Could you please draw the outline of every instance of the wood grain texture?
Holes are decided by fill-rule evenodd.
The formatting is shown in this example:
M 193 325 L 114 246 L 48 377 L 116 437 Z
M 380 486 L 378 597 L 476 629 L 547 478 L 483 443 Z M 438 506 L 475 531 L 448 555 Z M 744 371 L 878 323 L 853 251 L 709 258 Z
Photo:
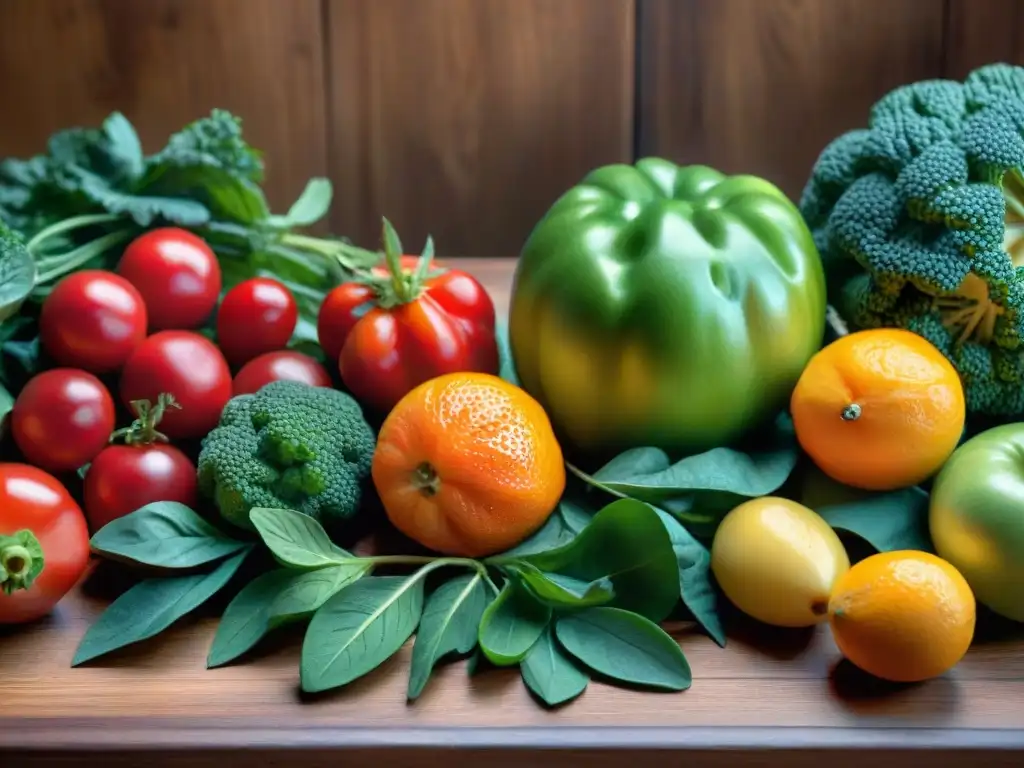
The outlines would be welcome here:
M 1024 4 L 1018 0 L 949 0 L 949 7 L 946 52 L 946 76 L 959 79 L 964 77 L 973 69 L 988 63 L 1001 62 L 1024 64 Z
M 595 166 L 630 159 L 632 137 L 634 0 L 327 0 L 329 31 L 330 163 L 337 190 L 333 228 L 367 247 L 379 243 L 382 215 L 394 222 L 408 248 L 418 251 L 431 233 L 442 257 L 474 255 L 501 256 L 517 253 L 533 225 L 557 196 Z
M 642 763 L 665 765 L 666 749 L 686 766 L 854 765 L 860 750 L 870 750 L 875 768 L 904 765 L 911 754 L 934 768 L 984 758 L 992 765 L 1009 765 L 1024 758 L 1024 629 L 982 622 L 974 648 L 952 673 L 920 685 L 906 686 L 874 683 L 843 662 L 826 627 L 810 631 L 775 630 L 730 616 L 728 648 L 722 650 L 688 624 L 666 626 L 682 645 L 694 673 L 693 688 L 678 694 L 645 693 L 594 683 L 576 702 L 550 712 L 533 701 L 515 670 L 489 670 L 470 678 L 462 661 L 441 666 L 416 704 L 405 703 L 410 647 L 345 689 L 313 697 L 300 695 L 298 676 L 301 627 L 279 633 L 235 665 L 205 670 L 205 660 L 215 627 L 215 612 L 184 619 L 161 636 L 73 670 L 69 665 L 78 641 L 105 604 L 93 579 L 87 579 L 50 617 L 34 625 L 0 631 L 0 755 L 17 747 L 67 751 L 17 766 L 57 764 L 76 750 L 89 749 L 107 755 L 119 750 L 148 749 L 147 766 L 228 766 L 252 759 L 251 749 L 267 750 L 266 764 L 284 763 L 287 748 L 302 749 L 302 765 L 335 765 L 343 748 L 345 765 L 381 764 L 381 748 L 394 750 L 385 765 L 417 766 L 451 758 L 450 750 L 460 748 L 459 764 L 514 765 L 528 749 L 530 764 L 603 766 Z M 468 260 L 463 265 L 485 282 L 502 314 L 507 311 L 514 259 Z M 121 754 L 116 765 L 134 765 L 139 755 Z M 728 748 L 728 763 L 716 748 Z
M 755 173 L 776 182 L 790 197 L 798 197 L 820 151 L 834 136 L 865 123 L 870 105 L 894 86 L 924 77 L 941 75 L 944 0 L 640 0 L 639 48 L 640 54 L 639 142 L 641 155 L 661 155 L 678 162 L 710 164 L 725 172 Z
M 4 0 L 0 5 L 0 102 L 4 116 L 0 133 L 0 157 L 41 152 L 50 133 L 69 126 L 99 124 L 111 111 L 120 110 L 137 126 L 148 152 L 160 147 L 170 133 L 219 106 L 241 116 L 248 141 L 266 153 L 268 198 L 277 210 L 284 209 L 297 196 L 310 176 L 326 174 L 322 36 L 320 0 L 55 0 Z

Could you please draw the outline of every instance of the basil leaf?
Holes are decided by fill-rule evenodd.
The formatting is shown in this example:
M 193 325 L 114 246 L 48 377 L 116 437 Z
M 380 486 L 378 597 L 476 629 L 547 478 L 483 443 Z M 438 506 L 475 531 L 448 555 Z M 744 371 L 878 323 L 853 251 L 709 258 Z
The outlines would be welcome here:
M 587 687 L 590 679 L 588 673 L 574 662 L 560 647 L 549 624 L 521 663 L 521 674 L 525 684 L 545 704 L 552 707 L 565 703 L 581 695 Z
M 568 500 L 562 500 L 542 527 L 529 538 L 503 554 L 505 556 L 517 556 L 550 550 L 567 543 L 576 537 L 592 521 L 593 515 L 580 505 Z
M 298 574 L 280 593 L 275 596 L 269 609 L 270 625 L 274 627 L 308 618 L 329 599 L 346 587 L 366 575 L 372 569 L 372 563 L 354 560 L 351 564 L 336 565 Z
M 176 621 L 199 607 L 225 586 L 241 565 L 250 550 L 243 552 L 221 563 L 212 572 L 150 579 L 139 582 L 115 600 L 89 628 L 79 644 L 71 665 L 76 666 L 118 649 L 153 637 L 168 628 Z
M 4 321 L 16 314 L 33 289 L 36 281 L 36 265 L 21 236 L 12 231 L 0 219 L 0 322 Z
M 609 603 L 615 596 L 614 586 L 609 578 L 605 576 L 589 583 L 563 575 L 545 573 L 529 563 L 518 563 L 505 568 L 510 572 L 539 600 L 555 608 L 581 608 Z
M 692 674 L 688 663 L 678 643 L 656 624 L 639 615 L 616 608 L 598 607 L 560 617 L 555 625 L 557 638 L 567 652 L 594 671 L 623 682 L 657 689 L 679 691 L 688 689 L 692 683 Z
M 657 511 L 670 537 L 677 562 L 679 583 L 682 600 L 697 622 L 720 647 L 725 647 L 726 637 L 719 611 L 719 594 L 714 584 L 710 568 L 710 554 L 705 546 L 698 541 L 674 518 L 661 510 Z
M 481 649 L 489 661 L 497 666 L 510 666 L 518 663 L 524 658 L 543 631 L 551 617 L 552 609 L 535 598 L 514 580 L 508 580 L 497 597 L 484 612 L 479 625 L 478 640 Z
M 484 612 L 491 601 L 491 595 L 479 573 L 458 577 L 443 584 L 431 594 L 426 603 L 413 649 L 407 693 L 408 699 L 415 700 L 423 691 L 436 664 L 449 653 L 467 654 L 477 646 L 478 628 Z
M 680 599 L 677 561 L 668 533 L 655 510 L 646 503 L 630 499 L 620 499 L 606 506 L 595 515 L 589 525 L 571 542 L 556 549 L 512 559 L 503 556 L 492 560 L 497 564 L 526 562 L 547 573 L 555 573 L 589 583 L 608 577 L 614 588 L 615 596 L 610 605 L 635 611 L 655 621 L 661 621 L 669 615 Z
M 934 551 L 929 528 L 929 494 L 919 487 L 911 487 L 897 491 L 872 494 L 858 500 L 822 507 L 817 510 L 818 514 L 835 529 L 853 534 L 866 542 L 878 552 L 905 550 Z
M 282 565 L 303 569 L 316 569 L 344 563 L 355 559 L 347 552 L 334 544 L 318 521 L 302 513 L 286 509 L 253 508 L 250 513 L 250 519 L 262 539 L 274 556 Z
M 90 542 L 93 552 L 112 559 L 161 568 L 185 569 L 222 559 L 250 545 L 225 535 L 184 504 L 176 502 L 156 502 L 144 506 L 126 516 L 113 520 L 94 534 Z
M 398 651 L 415 631 L 421 617 L 424 590 L 422 577 L 419 571 L 407 577 L 392 576 L 364 578 L 339 593 L 325 603 L 314 615 L 307 630 L 302 648 L 300 668 L 301 687 L 304 692 L 318 692 L 342 686 L 372 671 Z
M 207 658 L 207 668 L 214 668 L 231 662 L 255 646 L 270 630 L 270 608 L 275 597 L 289 586 L 291 582 L 305 574 L 284 567 L 260 575 L 240 590 L 228 605 L 221 619 Z

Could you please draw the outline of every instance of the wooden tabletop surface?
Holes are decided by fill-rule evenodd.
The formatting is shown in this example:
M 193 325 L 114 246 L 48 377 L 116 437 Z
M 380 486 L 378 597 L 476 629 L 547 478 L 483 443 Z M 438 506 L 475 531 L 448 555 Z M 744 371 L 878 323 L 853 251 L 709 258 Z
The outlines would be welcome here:
M 100 756 L 111 765 L 252 765 L 253 749 L 259 750 L 260 764 L 347 765 L 367 763 L 404 766 L 433 765 L 453 748 L 460 763 L 610 766 L 671 758 L 687 765 L 807 765 L 902 764 L 912 755 L 931 767 L 974 763 L 983 757 L 992 765 L 1021 765 L 1024 758 L 1024 632 L 1004 629 L 981 638 L 963 662 L 947 676 L 916 686 L 890 686 L 870 681 L 842 661 L 826 627 L 806 632 L 778 631 L 739 622 L 732 628 L 727 648 L 722 650 L 688 624 L 670 628 L 685 650 L 693 672 L 693 687 L 684 693 L 641 693 L 593 683 L 578 700 L 559 710 L 547 711 L 533 702 L 515 671 L 488 671 L 471 678 L 462 662 L 440 667 L 418 702 L 405 701 L 408 647 L 373 673 L 343 690 L 305 701 L 298 688 L 299 635 L 283 636 L 233 666 L 207 671 L 204 662 L 215 625 L 214 618 L 190 617 L 155 639 L 74 670 L 69 666 L 76 644 L 105 603 L 82 588 L 66 598 L 52 616 L 32 626 L 0 630 L 0 766 L 67 765 L 72 754 Z M 513 260 L 466 260 L 463 264 L 485 281 L 502 314 L 507 308 Z M 301 759 L 289 751 L 303 748 Z

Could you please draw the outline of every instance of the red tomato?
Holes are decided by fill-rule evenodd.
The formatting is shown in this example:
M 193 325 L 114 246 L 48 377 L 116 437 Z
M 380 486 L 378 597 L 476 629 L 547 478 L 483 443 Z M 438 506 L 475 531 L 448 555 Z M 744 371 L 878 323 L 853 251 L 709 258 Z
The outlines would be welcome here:
M 43 470 L 23 464 L 0 464 L 0 560 L 8 574 L 0 595 L 0 625 L 30 622 L 47 615 L 79 580 L 85 571 L 90 556 L 89 535 L 85 518 L 80 508 L 60 482 Z M 19 531 L 28 531 L 41 548 L 45 566 L 27 589 L 18 587 L 19 578 L 11 573 L 31 573 L 32 564 L 21 545 L 14 537 Z
M 17 398 L 11 413 L 11 430 L 17 446 L 28 462 L 51 472 L 63 472 L 77 469 L 92 460 L 106 445 L 115 425 L 115 406 L 109 391 L 94 375 L 81 370 L 57 368 L 38 374 L 27 383 Z
M 290 291 L 280 282 L 267 278 L 253 278 L 240 283 L 229 291 L 222 302 L 217 315 L 217 340 L 227 360 L 233 365 L 240 365 L 263 353 L 282 349 L 286 346 L 294 331 L 298 320 L 298 310 L 296 302 Z
M 85 270 L 68 275 L 57 284 L 43 303 L 40 318 L 40 337 L 44 349 L 59 365 L 83 369 L 95 373 L 103 373 L 118 370 L 145 338 L 148 320 L 146 307 L 140 292 L 124 278 L 114 273 L 98 270 Z
M 137 400 L 157 402 L 160 393 L 169 393 L 180 405 L 180 409 L 167 410 L 161 422 L 162 431 L 168 436 L 177 439 L 202 437 L 216 425 L 224 406 L 231 397 L 231 376 L 229 368 L 219 349 L 210 341 L 197 333 L 189 331 L 169 330 L 159 332 L 147 338 L 126 363 L 120 377 L 120 396 L 125 405 Z
M 245 364 L 235 376 L 233 384 L 233 395 L 254 393 L 268 383 L 279 380 L 292 380 L 314 386 L 330 387 L 332 382 L 327 372 L 317 360 L 305 354 L 289 350 L 283 350 L 263 354 Z
M 194 508 L 197 498 L 197 481 L 196 468 L 187 456 L 174 446 L 154 443 L 138 445 L 111 445 L 103 449 L 92 461 L 84 480 L 83 493 L 85 510 L 91 531 L 97 531 L 113 520 L 128 514 L 147 504 L 159 501 L 175 501 Z
M 183 229 L 169 227 L 150 230 L 136 239 L 125 249 L 116 271 L 135 286 L 143 298 L 147 309 L 150 330 L 189 329 L 201 326 L 214 310 L 221 288 L 222 280 L 220 265 L 214 253 L 203 239 Z

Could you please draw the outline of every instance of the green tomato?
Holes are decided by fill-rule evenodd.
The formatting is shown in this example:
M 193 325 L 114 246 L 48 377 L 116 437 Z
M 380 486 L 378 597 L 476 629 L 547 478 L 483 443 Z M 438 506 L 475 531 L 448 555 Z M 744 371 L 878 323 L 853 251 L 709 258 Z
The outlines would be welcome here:
M 974 592 L 977 600 L 995 612 L 1014 621 L 1024 621 L 1024 423 L 1015 423 L 992 428 L 968 440 L 955 451 L 936 477 L 931 493 L 929 519 L 931 537 L 938 555 L 949 562 L 962 573 Z
M 753 176 L 728 176 L 705 166 L 681 167 L 663 159 L 649 158 L 631 164 L 600 167 L 564 194 L 534 228 L 520 255 L 513 284 L 509 326 L 511 350 L 521 385 L 543 404 L 563 439 L 586 450 L 620 450 L 641 445 L 691 453 L 727 444 L 783 409 L 803 368 L 824 340 L 826 297 L 822 263 L 809 230 L 796 207 L 772 183 Z

